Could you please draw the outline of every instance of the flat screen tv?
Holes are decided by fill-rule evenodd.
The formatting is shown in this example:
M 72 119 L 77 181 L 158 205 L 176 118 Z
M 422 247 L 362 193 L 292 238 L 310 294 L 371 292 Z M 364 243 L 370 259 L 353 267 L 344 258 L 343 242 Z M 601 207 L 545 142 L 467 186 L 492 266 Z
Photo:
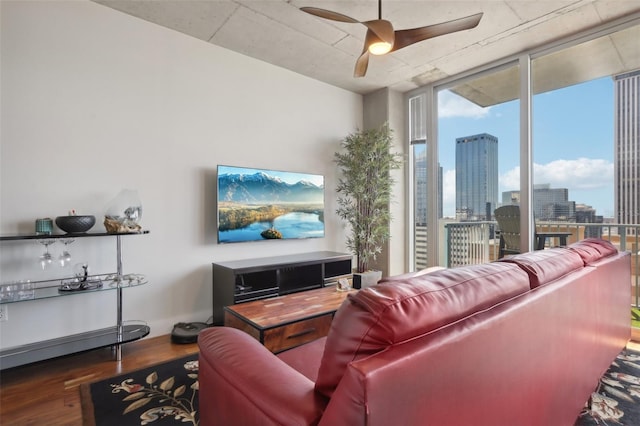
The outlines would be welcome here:
M 217 217 L 218 243 L 226 243 L 281 239 L 324 238 L 324 176 L 313 174 L 219 165 L 217 172 Z

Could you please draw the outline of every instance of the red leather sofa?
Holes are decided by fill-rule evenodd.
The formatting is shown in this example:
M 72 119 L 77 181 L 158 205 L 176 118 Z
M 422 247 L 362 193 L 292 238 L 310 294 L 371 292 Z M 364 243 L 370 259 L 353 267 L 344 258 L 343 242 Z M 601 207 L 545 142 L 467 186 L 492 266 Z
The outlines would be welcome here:
M 572 425 L 603 374 L 630 337 L 630 254 L 620 253 L 605 240 L 587 239 L 569 246 L 512 256 L 493 263 L 383 279 L 379 284 L 350 295 L 336 313 L 328 336 L 274 356 L 249 335 L 228 327 L 214 327 L 201 332 L 199 338 L 200 425 L 380 425 L 510 425 Z

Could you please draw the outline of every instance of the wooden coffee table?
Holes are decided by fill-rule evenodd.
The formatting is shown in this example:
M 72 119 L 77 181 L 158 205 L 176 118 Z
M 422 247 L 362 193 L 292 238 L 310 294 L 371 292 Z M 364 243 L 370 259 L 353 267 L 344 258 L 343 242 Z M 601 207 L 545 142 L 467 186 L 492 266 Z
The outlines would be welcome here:
M 265 299 L 228 306 L 224 307 L 224 325 L 245 331 L 259 341 L 272 352 L 277 353 L 308 342 L 327 335 L 335 312 L 346 298 L 348 294 L 358 290 L 338 291 L 334 285 L 317 289 L 311 290 Z

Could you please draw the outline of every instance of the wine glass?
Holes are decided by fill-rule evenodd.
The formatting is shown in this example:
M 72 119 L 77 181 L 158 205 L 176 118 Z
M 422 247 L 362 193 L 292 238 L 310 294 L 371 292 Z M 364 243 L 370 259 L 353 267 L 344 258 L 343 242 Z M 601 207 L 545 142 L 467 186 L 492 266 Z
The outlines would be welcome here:
M 74 240 L 73 238 L 66 238 L 61 240 L 62 244 L 65 246 L 61 255 L 60 255 L 58 260 L 59 260 L 61 267 L 65 267 L 66 266 L 70 263 L 72 259 L 70 254 L 68 251 L 67 246 L 75 241 Z
M 40 265 L 43 270 L 45 269 L 52 264 L 53 260 L 52 256 L 49 252 L 48 247 L 56 241 L 52 239 L 44 239 L 38 241 L 45 246 L 45 253 L 44 253 L 40 256 L 39 261 Z

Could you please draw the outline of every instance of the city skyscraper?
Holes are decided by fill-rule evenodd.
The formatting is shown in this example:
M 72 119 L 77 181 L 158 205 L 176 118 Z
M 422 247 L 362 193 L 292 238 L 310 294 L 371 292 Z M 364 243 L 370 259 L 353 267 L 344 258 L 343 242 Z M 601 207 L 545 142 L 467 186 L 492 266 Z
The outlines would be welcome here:
M 568 188 L 551 188 L 551 184 L 535 184 L 533 190 L 533 207 L 534 217 L 536 220 L 551 221 L 557 221 L 576 222 L 576 203 L 569 200 Z M 502 205 L 520 205 L 520 190 L 513 191 L 506 191 L 502 193 Z
M 614 111 L 614 135 L 615 153 L 614 157 L 615 179 L 615 213 L 616 221 L 621 224 L 640 224 L 640 70 L 614 76 L 614 100 L 615 104 Z
M 486 133 L 456 138 L 456 220 L 490 220 L 497 205 L 499 192 L 498 181 L 498 138 Z
M 418 224 L 425 225 L 427 218 L 427 198 L 428 200 L 427 178 L 426 149 L 416 156 L 414 170 L 415 191 L 414 195 L 415 201 L 415 223 Z M 443 209 L 442 202 L 443 198 L 442 187 L 443 171 L 442 166 L 438 166 L 438 192 L 437 196 L 438 202 L 438 218 L 443 218 Z

